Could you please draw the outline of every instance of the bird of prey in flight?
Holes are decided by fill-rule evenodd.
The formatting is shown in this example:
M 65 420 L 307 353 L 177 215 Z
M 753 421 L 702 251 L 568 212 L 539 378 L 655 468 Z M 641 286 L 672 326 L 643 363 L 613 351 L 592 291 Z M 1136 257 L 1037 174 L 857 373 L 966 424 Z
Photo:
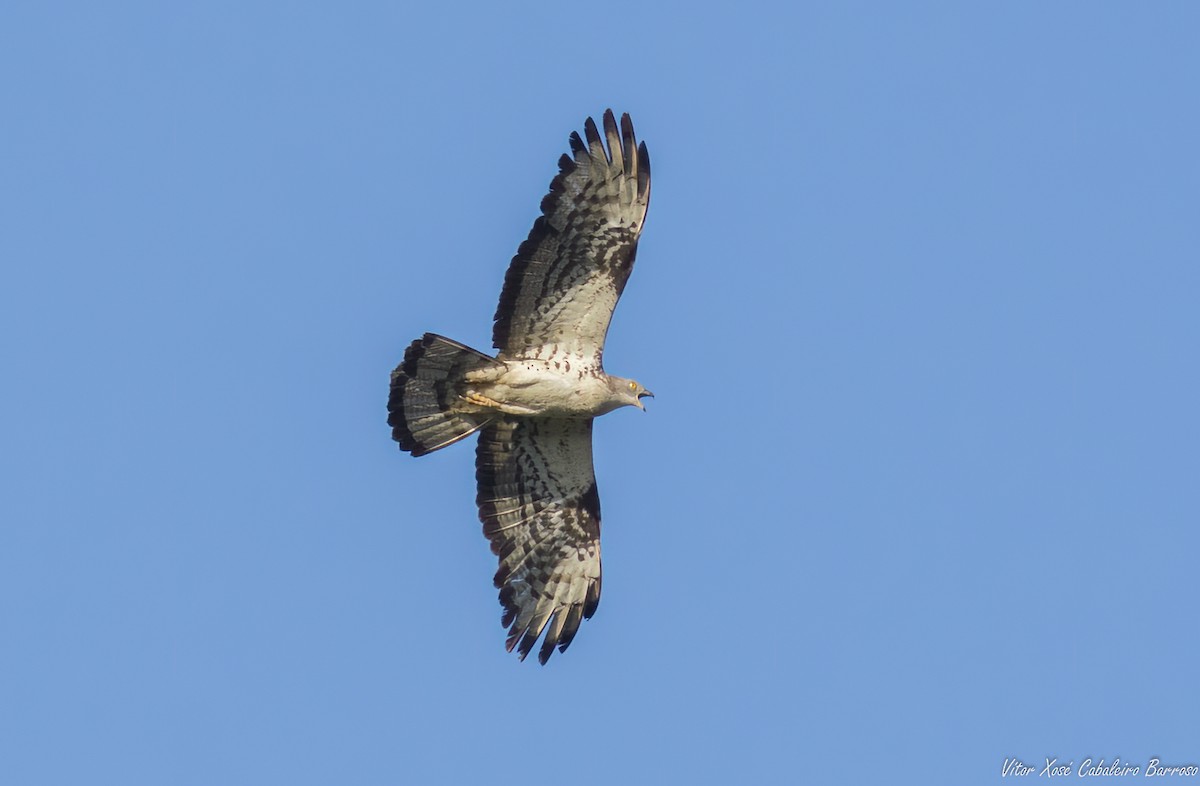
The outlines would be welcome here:
M 588 117 L 584 137 L 570 134 L 571 155 L 563 155 L 532 229 L 510 263 L 494 318 L 493 341 L 498 354 L 493 357 L 431 332 L 408 346 L 402 363 L 391 373 L 388 422 L 401 449 L 419 457 L 479 432 L 476 456 L 477 503 L 484 533 L 500 563 L 494 578 L 503 610 L 502 624 L 508 628 L 506 646 L 523 660 L 544 633 L 537 659 L 544 664 L 555 649 L 566 651 L 583 620 L 595 613 L 601 593 L 600 508 L 592 457 L 593 419 L 626 405 L 644 409 L 641 398 L 653 395 L 637 381 L 606 374 L 601 361 L 611 316 L 631 272 L 650 197 L 650 162 L 645 144 L 637 145 L 630 116 L 623 114 L 619 127 L 610 109 L 603 117 L 603 131 Z

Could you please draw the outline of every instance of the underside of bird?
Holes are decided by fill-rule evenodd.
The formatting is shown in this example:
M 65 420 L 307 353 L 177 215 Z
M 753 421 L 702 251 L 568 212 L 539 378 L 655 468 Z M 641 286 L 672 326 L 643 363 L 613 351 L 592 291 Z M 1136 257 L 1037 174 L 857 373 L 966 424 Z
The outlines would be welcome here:
M 544 665 L 554 650 L 566 651 L 582 621 L 595 613 L 601 589 L 600 506 L 592 459 L 593 418 L 624 406 L 642 407 L 641 398 L 653 395 L 636 381 L 604 374 L 601 362 L 608 325 L 633 265 L 650 194 L 649 157 L 644 144 L 637 144 L 628 114 L 619 124 L 610 110 L 604 114 L 603 133 L 589 117 L 585 124 L 585 139 L 574 133 L 570 136 L 571 156 L 563 156 L 530 234 L 510 264 L 494 320 L 493 343 L 500 353 L 495 358 L 432 332 L 413 342 L 391 376 L 388 422 L 401 449 L 419 457 L 480 433 L 476 454 L 477 504 L 484 533 L 500 563 L 494 578 L 508 631 L 506 648 L 524 658 L 542 638 L 538 659 Z

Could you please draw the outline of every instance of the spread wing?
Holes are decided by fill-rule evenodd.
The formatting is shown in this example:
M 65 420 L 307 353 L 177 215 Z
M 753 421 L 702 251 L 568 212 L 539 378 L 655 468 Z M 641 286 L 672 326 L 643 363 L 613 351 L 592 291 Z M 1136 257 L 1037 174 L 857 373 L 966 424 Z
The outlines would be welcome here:
M 510 651 L 516 646 L 522 661 L 544 631 L 545 637 L 537 658 L 544 665 L 556 646 L 564 652 L 574 638 L 582 619 L 591 617 L 597 608 L 601 591 L 600 512 L 592 460 L 592 420 L 531 418 L 507 420 L 489 425 L 481 431 L 477 451 L 478 506 L 483 528 L 500 563 L 494 579 L 503 609 L 502 625 L 510 627 L 505 647 Z
M 570 136 L 571 155 L 560 158 L 560 169 L 541 205 L 542 213 L 509 266 L 495 318 L 493 340 L 502 357 L 552 357 L 566 353 L 593 362 L 598 368 L 611 316 L 633 266 L 637 244 L 648 206 L 650 191 L 650 167 L 646 146 L 637 144 L 629 114 L 622 115 L 620 131 L 610 109 L 603 118 L 605 142 L 591 117 L 585 123 L 586 145 L 576 132 Z

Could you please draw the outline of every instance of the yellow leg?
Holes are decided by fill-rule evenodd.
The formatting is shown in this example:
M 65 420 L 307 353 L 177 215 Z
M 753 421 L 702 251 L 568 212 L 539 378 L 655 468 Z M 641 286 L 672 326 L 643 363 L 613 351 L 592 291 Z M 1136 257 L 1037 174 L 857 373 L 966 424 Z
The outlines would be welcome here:
M 493 409 L 502 409 L 502 405 L 498 402 L 479 393 L 474 391 L 470 391 L 463 397 L 468 403 Z

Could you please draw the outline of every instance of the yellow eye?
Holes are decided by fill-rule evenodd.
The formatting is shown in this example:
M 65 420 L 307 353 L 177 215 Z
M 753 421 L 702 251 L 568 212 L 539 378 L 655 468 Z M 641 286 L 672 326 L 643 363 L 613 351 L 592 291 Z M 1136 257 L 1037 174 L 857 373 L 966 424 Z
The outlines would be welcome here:
M 630 381 L 629 384 L 631 391 L 637 389 L 637 383 L 633 381 Z

